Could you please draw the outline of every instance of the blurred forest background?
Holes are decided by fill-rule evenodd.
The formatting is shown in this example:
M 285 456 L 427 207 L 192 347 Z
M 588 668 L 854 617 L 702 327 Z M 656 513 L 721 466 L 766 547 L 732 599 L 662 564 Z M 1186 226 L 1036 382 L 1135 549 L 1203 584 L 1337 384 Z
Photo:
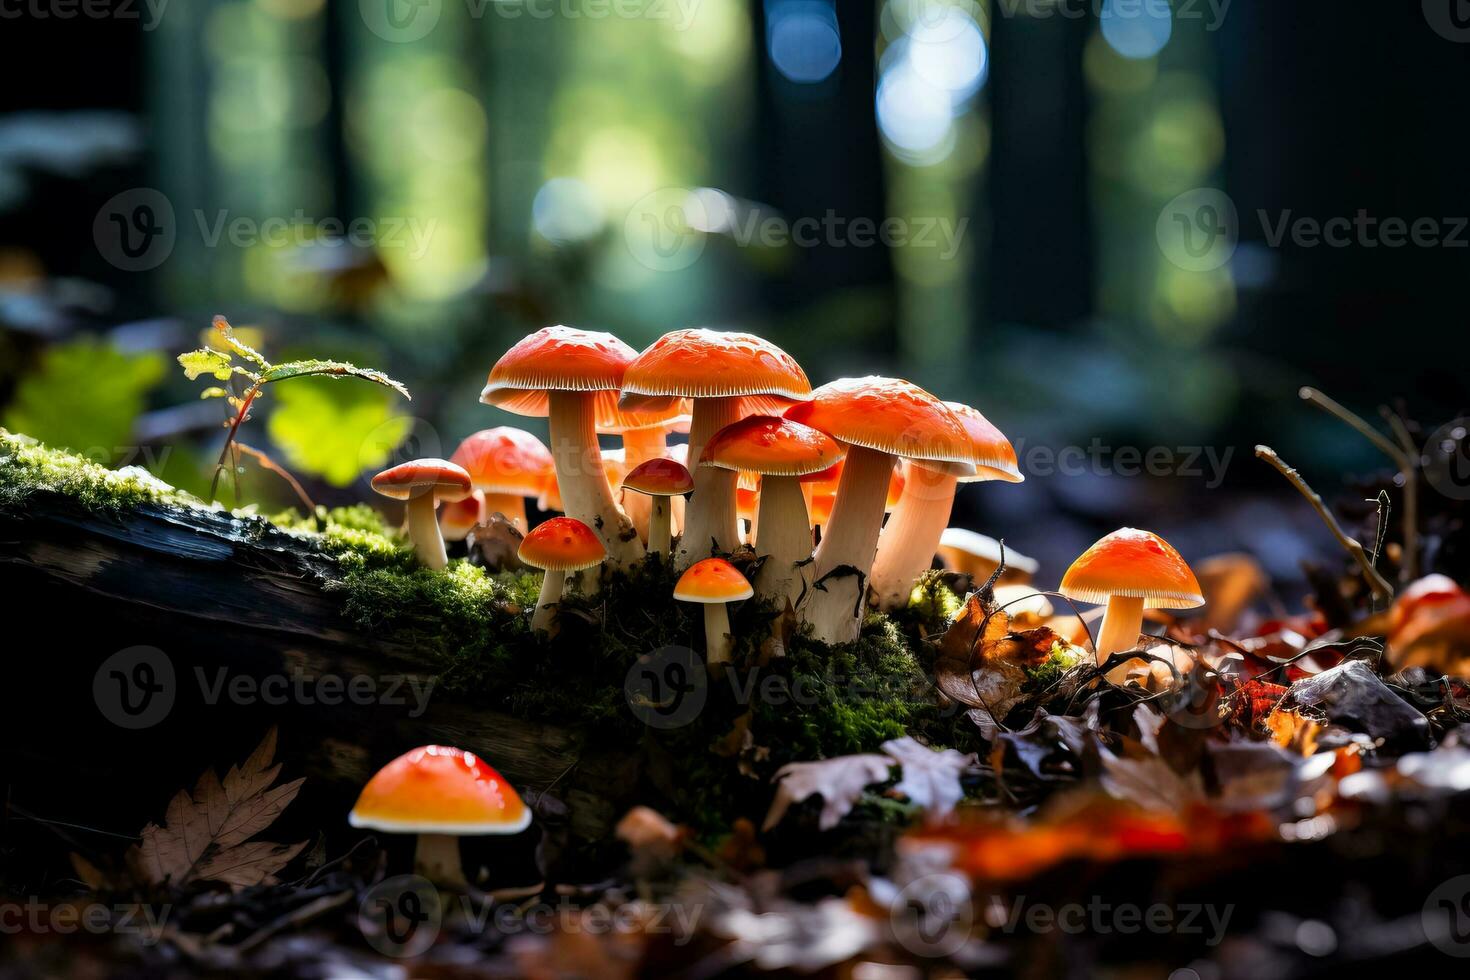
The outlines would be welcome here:
M 1258 0 L 466 0 L 104 0 L 87 15 L 67 0 L 29 0 L 6 7 L 0 42 L 0 424 L 203 493 L 221 440 L 222 401 L 200 401 L 173 361 L 222 313 L 274 356 L 338 356 L 383 369 L 409 384 L 412 403 L 372 385 L 307 380 L 273 390 L 243 435 L 298 475 L 319 502 L 368 499 L 362 472 L 404 453 L 447 455 L 468 432 L 498 423 L 545 429 L 477 403 L 488 367 L 520 335 L 551 322 L 612 331 L 638 349 L 669 328 L 696 324 L 756 331 L 789 349 L 817 383 L 848 373 L 898 374 L 981 409 L 1018 445 L 1028 483 L 966 489 L 954 519 L 1048 561 L 1047 582 L 1099 532 L 1127 522 L 1155 528 L 1190 557 L 1244 547 L 1287 580 L 1304 554 L 1333 548 L 1308 508 L 1250 450 L 1269 441 L 1327 496 L 1354 495 L 1344 476 L 1387 468 L 1361 436 L 1296 400 L 1299 385 L 1317 385 L 1369 417 L 1394 398 L 1429 430 L 1467 410 L 1462 289 L 1470 250 L 1462 247 L 1302 247 L 1268 237 L 1281 216 L 1451 219 L 1468 214 L 1462 108 L 1470 46 L 1417 2 L 1363 6 Z M 1227 264 L 1195 271 L 1172 262 L 1155 231 L 1168 201 L 1201 186 L 1226 192 L 1239 212 L 1240 242 Z M 288 486 L 247 461 L 240 500 L 275 509 L 294 502 Z M 798 244 L 760 230 L 830 215 L 842 228 Z M 1169 472 L 1131 476 L 1117 448 L 1169 450 Z M 913 241 L 860 243 L 855 222 L 896 218 Z M 1047 472 L 1046 459 L 1069 445 L 1088 451 L 1080 472 Z

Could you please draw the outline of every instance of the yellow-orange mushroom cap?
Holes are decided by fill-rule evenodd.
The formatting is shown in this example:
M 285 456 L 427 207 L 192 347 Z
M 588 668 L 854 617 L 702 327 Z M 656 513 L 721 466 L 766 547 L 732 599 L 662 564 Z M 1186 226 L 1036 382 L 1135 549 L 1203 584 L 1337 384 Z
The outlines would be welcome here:
M 528 827 L 532 815 L 516 792 L 495 769 L 472 753 L 446 746 L 430 745 L 416 748 L 391 761 L 368 781 L 349 816 L 350 826 L 396 833 L 438 834 L 460 836 L 516 833 Z
M 810 401 L 796 404 L 785 412 L 785 418 L 817 428 L 840 441 L 881 452 L 913 459 L 974 465 L 978 459 L 972 440 L 956 414 L 935 396 L 905 380 L 870 376 L 835 380 L 815 390 Z
M 720 603 L 743 600 L 753 596 L 753 589 L 749 581 L 729 562 L 722 558 L 712 557 L 697 562 L 685 571 L 676 585 L 674 596 L 676 600 L 697 603 Z
M 1131 528 L 1120 528 L 1097 541 L 1076 560 L 1063 577 L 1059 591 L 1074 600 L 1100 604 L 1107 602 L 1112 595 L 1144 599 L 1145 606 L 1155 608 L 1192 608 L 1204 604 L 1204 599 L 1198 581 L 1189 566 L 1172 546 L 1152 532 Z
M 552 518 L 540 524 L 525 536 L 518 551 L 520 560 L 526 564 L 549 571 L 578 571 L 599 564 L 606 556 L 606 549 L 600 538 L 584 522 L 565 516 Z
M 719 429 L 705 446 L 699 464 L 772 476 L 801 476 L 826 470 L 842 458 L 845 452 L 836 441 L 820 430 L 778 417 L 758 415 L 745 418 Z
M 1019 469 L 1016 452 L 1008 439 L 978 410 L 959 402 L 947 401 L 943 403 L 956 414 L 972 443 L 975 455 L 971 461 L 978 471 L 972 475 L 956 474 L 959 482 L 975 482 L 993 480 L 1016 483 L 1025 481 Z
M 625 409 L 663 408 L 669 398 L 691 398 L 742 397 L 743 414 L 780 410 L 811 395 L 810 381 L 794 358 L 772 343 L 751 334 L 694 328 L 670 331 L 637 356 L 624 375 L 622 404 Z
M 533 434 L 514 427 L 502 426 L 476 432 L 462 441 L 451 458 L 451 462 L 461 465 L 469 474 L 476 488 L 486 493 L 527 497 L 539 495 L 545 475 L 554 471 L 553 459 L 549 449 Z

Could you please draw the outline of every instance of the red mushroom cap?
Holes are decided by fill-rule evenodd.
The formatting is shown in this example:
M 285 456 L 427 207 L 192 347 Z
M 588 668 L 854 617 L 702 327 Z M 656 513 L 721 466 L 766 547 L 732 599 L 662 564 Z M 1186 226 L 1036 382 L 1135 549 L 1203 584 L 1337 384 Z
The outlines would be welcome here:
M 554 461 L 548 448 L 533 434 L 514 427 L 501 426 L 476 432 L 461 442 L 450 460 L 467 470 L 477 490 L 492 494 L 505 494 L 525 497 L 539 495 L 545 474 L 554 470 Z
M 631 363 L 623 380 L 623 408 L 662 407 L 671 398 L 701 398 L 741 396 L 743 414 L 777 411 L 811 396 L 811 385 L 798 363 L 776 345 L 751 334 L 695 328 L 671 331 L 654 342 Z
M 627 474 L 621 483 L 624 489 L 655 496 L 674 496 L 687 494 L 693 491 L 693 479 L 685 465 L 671 458 L 656 457 L 644 461 Z
M 381 472 L 372 478 L 371 486 L 379 494 L 396 499 L 409 499 L 429 493 L 439 500 L 450 501 L 461 500 L 472 492 L 473 486 L 469 475 L 461 466 L 446 460 L 435 458 L 424 458 L 402 463 Z
M 484 496 L 478 489 L 462 500 L 444 503 L 440 510 L 439 521 L 441 532 L 446 540 L 455 541 L 463 540 L 474 527 L 481 523 L 484 507 Z
M 450 747 L 430 745 L 413 749 L 384 766 L 363 789 L 349 817 L 350 826 L 399 833 L 449 834 L 458 836 L 517 833 L 528 826 L 532 815 L 516 792 L 496 770 L 472 753 Z
M 705 447 L 699 464 L 775 476 L 800 476 L 825 470 L 842 458 L 844 451 L 836 441 L 821 431 L 786 419 L 755 414 L 724 427 L 713 435 Z
M 1059 591 L 1075 600 L 1102 604 L 1115 595 L 1146 599 L 1146 606 L 1156 608 L 1192 608 L 1204 603 L 1199 583 L 1189 566 L 1175 549 L 1153 532 L 1131 528 L 1120 528 L 1097 541 L 1076 560 L 1063 577 Z
M 550 571 L 576 571 L 597 565 L 607 556 L 603 541 L 584 523 L 571 517 L 554 517 L 540 524 L 525 536 L 519 549 L 519 558 L 524 563 Z
M 974 445 L 956 414 L 932 394 L 904 380 L 877 377 L 839 379 L 817 388 L 811 401 L 795 405 L 786 411 L 785 417 L 817 428 L 843 442 L 911 459 L 966 464 L 976 463 Z
M 750 598 L 753 594 L 753 589 L 749 581 L 729 562 L 724 559 L 711 557 L 697 562 L 684 572 L 677 584 L 674 594 L 675 600 L 697 603 L 720 603 Z

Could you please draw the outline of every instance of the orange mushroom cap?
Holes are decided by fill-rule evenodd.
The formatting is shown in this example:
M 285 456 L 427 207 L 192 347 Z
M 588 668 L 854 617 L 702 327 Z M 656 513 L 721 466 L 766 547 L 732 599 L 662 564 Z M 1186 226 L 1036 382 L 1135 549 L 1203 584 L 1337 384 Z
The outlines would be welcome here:
M 518 554 L 521 561 L 532 566 L 552 571 L 576 571 L 598 565 L 606 556 L 606 549 L 600 538 L 584 523 L 574 518 L 564 516 L 548 519 L 529 532 L 522 541 Z
M 816 493 L 812 496 L 809 510 L 812 525 L 825 525 L 829 522 L 832 510 L 835 504 L 835 493 Z
M 458 501 L 446 502 L 440 510 L 439 522 L 442 533 L 447 540 L 459 541 L 464 539 L 470 531 L 481 522 L 484 508 L 484 496 L 479 490 L 475 490 L 468 496 Z
M 377 474 L 371 481 L 372 488 L 381 495 L 400 500 L 418 497 L 426 493 L 432 493 L 435 499 L 449 501 L 461 500 L 472 492 L 473 486 L 470 476 L 463 467 L 446 460 L 437 458 L 422 458 L 399 464 Z
M 619 432 L 631 429 L 676 425 L 689 408 L 678 398 L 650 407 L 624 411 L 617 405 L 625 371 L 638 352 L 610 333 L 583 330 L 559 325 L 543 328 L 525 337 L 502 356 L 493 367 L 481 395 L 481 401 L 516 414 L 538 417 L 549 415 L 548 390 L 597 392 L 595 411 L 598 431 Z
M 450 460 L 468 471 L 476 489 L 491 494 L 505 494 L 524 497 L 539 495 L 545 474 L 554 470 L 554 461 L 548 448 L 533 434 L 514 427 L 501 426 L 476 432 L 462 441 Z
M 676 585 L 674 596 L 676 600 L 697 603 L 720 603 L 747 599 L 753 595 L 753 589 L 749 581 L 729 562 L 722 558 L 711 557 L 697 562 L 684 572 Z
M 693 480 L 688 468 L 682 463 L 670 458 L 656 457 L 643 461 L 625 476 L 621 484 L 624 489 L 655 496 L 676 496 L 690 493 L 693 489 Z
M 695 328 L 671 331 L 658 339 L 629 365 L 622 384 L 624 409 L 664 408 L 670 398 L 701 398 L 741 396 L 743 414 L 777 411 L 812 396 L 810 383 L 797 361 L 774 344 L 750 334 Z
M 759 486 L 751 488 L 737 486 L 736 495 L 736 513 L 739 518 L 748 521 L 754 521 L 758 510 L 760 491 Z
M 516 833 L 528 827 L 532 815 L 516 792 L 496 770 L 472 753 L 446 746 L 430 745 L 413 749 L 388 763 L 367 782 L 349 816 L 350 826 L 399 833 L 423 833 L 461 836 Z
M 974 475 L 957 474 L 959 482 L 975 482 L 993 480 L 1016 483 L 1023 482 L 1024 477 L 1019 470 L 1016 452 L 1008 439 L 977 409 L 959 402 L 945 401 L 945 405 L 955 413 L 970 438 L 976 455 L 972 461 L 978 471 Z
M 745 471 L 756 474 L 779 476 L 800 476 L 825 470 L 842 458 L 845 451 L 836 441 L 822 431 L 782 418 L 755 414 L 726 426 L 712 436 L 704 449 L 699 465 Z
M 1076 560 L 1064 575 L 1059 591 L 1075 600 L 1101 604 L 1114 595 L 1141 598 L 1151 608 L 1192 608 L 1204 603 L 1199 583 L 1189 566 L 1172 546 L 1152 532 L 1131 528 L 1120 528 L 1097 541 Z
M 970 437 L 954 412 L 936 397 L 911 382 L 883 377 L 843 378 L 815 389 L 811 401 L 793 405 L 784 417 L 816 428 L 843 442 L 899 456 L 942 463 L 975 464 L 977 455 Z
M 836 492 L 839 485 L 845 461 L 840 460 L 828 468 L 801 478 L 800 482 L 810 484 L 814 496 L 823 496 L 832 497 Z M 907 479 L 907 461 L 899 457 L 891 471 L 885 509 L 890 511 L 896 506 L 902 495 Z

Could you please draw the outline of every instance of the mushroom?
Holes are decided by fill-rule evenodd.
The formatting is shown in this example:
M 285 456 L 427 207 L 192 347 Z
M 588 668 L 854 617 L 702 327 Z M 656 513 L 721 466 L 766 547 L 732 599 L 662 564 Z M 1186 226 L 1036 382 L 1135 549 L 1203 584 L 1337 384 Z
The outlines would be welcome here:
M 643 416 L 628 412 L 623 418 L 623 424 L 612 430 L 620 434 L 625 463 L 630 470 L 650 459 L 671 456 L 666 438 L 670 433 L 688 432 L 689 418 L 687 413 L 666 421 L 648 424 Z M 622 503 L 624 509 L 646 543 L 650 530 L 652 499 L 644 495 L 624 496 Z
M 733 645 L 726 603 L 750 598 L 754 594 L 751 585 L 732 564 L 722 558 L 712 557 L 697 562 L 684 572 L 676 585 L 674 596 L 675 600 L 703 604 L 707 651 L 706 662 L 710 669 L 730 662 Z
M 799 480 L 804 476 L 823 473 L 840 459 L 844 451 L 834 439 L 819 430 L 782 418 L 756 415 L 724 427 L 707 442 L 699 466 L 716 467 L 761 475 L 753 545 L 758 556 L 766 558 L 755 578 L 755 591 L 780 603 L 784 598 L 795 604 L 805 587 L 798 566 L 811 558 L 813 537 L 808 508 Z
M 462 467 L 443 459 L 425 458 L 402 463 L 372 477 L 371 486 L 380 495 L 405 501 L 409 536 L 420 561 L 431 569 L 443 569 L 447 564 L 447 556 L 435 515 L 436 501 L 460 501 L 472 493 L 471 477 Z
M 533 631 L 554 631 L 553 607 L 562 596 L 567 574 L 596 566 L 607 556 L 600 538 L 584 523 L 572 517 L 556 517 L 543 522 L 526 535 L 519 548 L 518 557 L 524 564 L 543 569 L 545 574 L 531 623 Z
M 941 532 L 937 550 L 946 567 L 968 574 L 978 583 L 983 583 L 999 566 L 1002 558 L 1000 541 L 964 528 L 950 527 Z M 1001 583 L 1028 583 L 1040 567 L 1036 560 L 1025 556 L 1007 546 L 1004 550 L 1005 570 L 1000 579 Z
M 795 360 L 775 345 L 749 334 L 685 328 L 665 334 L 635 358 L 623 378 L 621 406 L 628 410 L 670 410 L 670 402 L 682 398 L 692 399 L 688 458 L 697 464 L 710 437 L 722 427 L 751 414 L 774 411 L 811 397 L 810 381 Z M 737 474 L 730 470 L 692 466 L 695 489 L 687 508 L 684 530 L 676 552 L 676 567 L 683 568 L 713 552 L 732 552 L 740 543 L 735 511 Z
M 531 813 L 514 789 L 495 769 L 472 753 L 446 746 L 428 745 L 410 750 L 387 764 L 366 783 L 347 819 L 352 827 L 401 834 L 418 834 L 414 870 L 437 884 L 462 889 L 468 887 L 461 866 L 458 837 L 518 833 L 530 825 Z
M 675 460 L 661 457 L 648 459 L 633 468 L 621 482 L 625 494 L 641 495 L 651 500 L 651 512 L 647 545 L 650 553 L 661 556 L 669 553 L 671 545 L 671 499 L 693 491 L 693 480 L 686 466 Z
M 635 528 L 614 501 L 601 458 L 596 434 L 598 421 L 616 418 L 618 390 L 635 351 L 610 334 L 552 325 L 525 337 L 502 356 L 492 369 L 480 400 L 516 414 L 548 417 L 550 443 L 560 495 L 567 514 L 594 528 L 615 560 L 626 564 L 641 557 L 644 549 Z M 676 399 L 660 407 L 670 417 L 676 416 L 681 408 Z M 652 419 L 656 410 L 642 413 Z
M 445 502 L 444 506 L 440 509 L 438 518 L 440 530 L 445 541 L 463 541 L 472 529 L 485 519 L 484 495 L 477 488 L 468 496 L 458 501 Z
M 889 483 L 896 457 L 954 463 L 964 470 L 976 455 L 971 439 L 955 413 L 936 397 L 907 381 L 877 377 L 840 379 L 817 388 L 811 401 L 792 406 L 784 416 L 825 432 L 849 447 L 831 517 L 814 557 L 811 587 L 803 603 L 802 618 L 813 625 L 814 638 L 829 643 L 849 642 L 857 638 L 864 596 L 861 590 L 874 561 Z
M 901 497 L 880 536 L 869 585 L 879 609 L 894 610 L 907 604 L 917 577 L 930 567 L 941 536 L 948 523 L 958 482 L 1002 481 L 1015 483 L 1024 480 L 1018 469 L 1015 451 L 1006 437 L 977 410 L 957 402 L 944 403 L 958 416 L 974 445 L 973 474 L 956 473 L 953 468 L 933 468 L 917 462 L 911 468 Z
M 450 459 L 469 473 L 477 491 L 483 493 L 485 505 L 483 520 L 497 511 L 524 533 L 528 527 L 524 498 L 539 496 L 545 474 L 555 468 L 552 454 L 534 434 L 513 427 L 501 426 L 476 432 L 462 441 Z
M 1153 532 L 1122 527 L 1097 541 L 1075 560 L 1064 576 L 1058 591 L 1076 601 L 1107 605 L 1096 645 L 1096 658 L 1099 665 L 1115 652 L 1138 648 L 1145 606 L 1153 608 L 1194 608 L 1204 603 L 1198 581 L 1186 562 L 1173 547 Z
M 804 495 L 808 498 L 814 528 L 820 530 L 829 520 L 843 468 L 843 461 L 839 460 L 836 464 L 820 473 L 803 478 L 802 485 Z M 910 464 L 901 458 L 895 462 L 890 478 L 885 504 L 885 514 L 890 514 L 901 498 L 906 481 L 906 474 Z

